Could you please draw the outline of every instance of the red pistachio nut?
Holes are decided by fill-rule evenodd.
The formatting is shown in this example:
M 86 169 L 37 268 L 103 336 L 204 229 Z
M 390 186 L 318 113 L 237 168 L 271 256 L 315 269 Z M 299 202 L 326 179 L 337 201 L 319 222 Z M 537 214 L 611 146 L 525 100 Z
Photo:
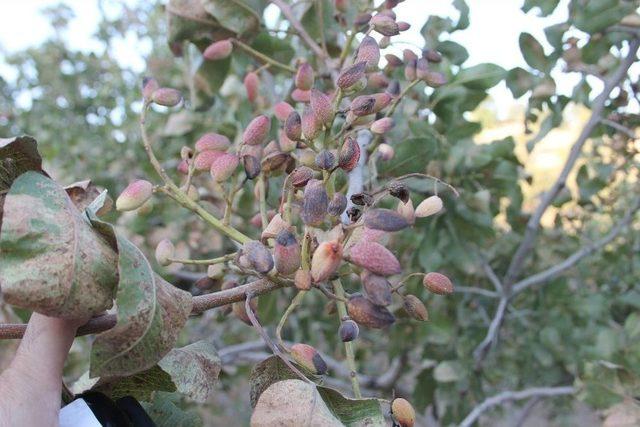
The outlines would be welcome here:
M 259 86 L 260 82 L 258 76 L 256 72 L 250 72 L 246 74 L 243 82 L 247 96 L 248 102 L 254 103 L 257 99 L 259 92 Z
M 339 217 L 343 213 L 347 206 L 347 199 L 345 195 L 339 192 L 336 192 L 330 201 L 326 212 L 335 217 Z
M 231 146 L 231 142 L 226 136 L 211 132 L 203 134 L 196 142 L 196 151 L 225 151 Z
M 350 317 L 352 319 L 360 325 L 376 329 L 380 329 L 389 326 L 395 322 L 395 318 L 392 313 L 384 307 L 375 305 L 363 296 L 358 294 L 355 294 L 350 297 L 347 304 L 347 310 Z
M 159 88 L 159 83 L 155 78 L 151 77 L 143 77 L 142 84 L 142 92 L 144 100 L 148 102 L 152 100 L 153 93 Z
M 381 208 L 374 208 L 366 212 L 364 216 L 364 222 L 365 226 L 371 229 L 382 230 L 382 231 L 393 232 L 401 230 L 408 227 L 410 224 L 405 217 L 393 210 Z
M 428 321 L 428 313 L 427 309 L 420 299 L 410 293 L 403 298 L 403 307 L 409 316 L 416 320 L 423 321 Z
M 208 151 L 203 151 L 198 154 L 195 158 L 194 163 L 194 168 L 198 171 L 210 170 L 212 164 L 213 164 L 214 160 L 221 156 L 225 154 L 224 152 L 220 151 L 206 150 Z
M 310 98 L 310 104 L 315 116 L 316 123 L 320 125 L 328 125 L 333 119 L 334 114 L 333 109 L 330 98 L 322 92 L 316 89 L 311 89 Z
M 255 178 L 259 175 L 261 171 L 261 167 L 260 160 L 254 156 L 250 155 L 242 156 L 243 167 L 245 171 L 246 177 L 251 180 Z
M 291 355 L 294 361 L 308 372 L 318 375 L 324 375 L 328 369 L 326 363 L 315 348 L 306 344 L 299 343 L 293 345 L 291 348 Z
M 319 169 L 324 170 L 331 170 L 335 164 L 335 155 L 331 151 L 327 150 L 323 150 L 315 156 L 315 164 Z
M 368 85 L 373 89 L 382 89 L 386 88 L 389 84 L 389 78 L 385 74 L 378 72 L 380 73 L 372 73 L 368 78 Z
M 395 155 L 395 151 L 391 145 L 385 143 L 381 143 L 378 147 L 377 151 L 380 159 L 384 161 L 388 161 L 392 159 Z
M 206 48 L 203 53 L 203 57 L 207 60 L 218 60 L 226 58 L 230 55 L 233 49 L 233 45 L 230 39 L 225 39 L 213 43 Z
M 454 289 L 453 285 L 451 281 L 448 277 L 443 274 L 436 272 L 429 272 L 424 276 L 423 280 L 423 284 L 427 290 L 435 294 L 442 295 L 447 295 L 453 293 Z
M 385 60 L 386 58 L 388 64 L 393 67 L 398 67 L 403 65 L 403 61 L 397 56 L 393 54 L 385 54 Z
M 289 176 L 289 181 L 292 186 L 297 188 L 304 187 L 313 176 L 313 170 L 306 166 L 299 166 L 293 170 Z
M 347 137 L 344 142 L 339 152 L 338 159 L 338 166 L 345 171 L 349 172 L 354 169 L 357 165 L 360 157 L 360 147 L 356 140 L 350 137 Z
M 311 89 L 313 85 L 314 81 L 314 72 L 310 64 L 305 62 L 300 65 L 296 73 L 294 81 L 296 88 L 307 91 Z
M 380 13 L 372 17 L 370 24 L 374 29 L 377 32 L 385 36 L 393 36 L 399 34 L 400 30 L 398 25 L 395 21 L 395 19 L 385 14 Z
M 284 128 L 285 133 L 288 138 L 295 141 L 300 141 L 302 138 L 302 132 L 301 117 L 296 111 L 292 111 L 287 117 L 285 121 Z
M 368 63 L 364 61 L 360 61 L 342 71 L 339 76 L 336 83 L 339 88 L 346 90 L 350 88 L 360 81 L 365 75 L 365 71 Z
M 402 427 L 413 427 L 415 423 L 415 411 L 411 404 L 406 400 L 402 398 L 397 398 L 392 401 L 391 408 L 391 412 L 396 422 Z
M 163 239 L 157 244 L 155 251 L 155 258 L 159 265 L 163 266 L 167 266 L 173 263 L 169 259 L 174 257 L 175 252 L 175 248 L 172 242 L 168 239 Z
M 303 197 L 303 202 L 300 215 L 302 220 L 306 225 L 315 226 L 321 225 L 324 220 L 329 201 L 327 194 L 322 181 L 312 179 L 306 185 Z
M 314 283 L 320 283 L 330 278 L 337 270 L 341 262 L 343 250 L 342 244 L 337 241 L 327 241 L 320 244 L 313 254 L 311 265 L 311 276 Z
M 274 266 L 273 258 L 267 247 L 258 241 L 249 241 L 244 244 L 242 248 L 242 256 L 246 257 L 250 267 L 260 273 L 265 274 L 272 270 Z
M 372 133 L 377 134 L 384 134 L 388 132 L 393 128 L 394 124 L 393 119 L 389 117 L 385 117 L 375 121 L 371 124 L 370 129 Z
M 443 203 L 441 198 L 435 195 L 429 197 L 424 200 L 416 207 L 415 212 L 415 216 L 419 218 L 427 217 L 435 214 L 442 210 L 443 206 Z
M 137 209 L 145 203 L 152 196 L 153 190 L 153 184 L 145 180 L 136 180 L 127 186 L 116 200 L 116 209 L 119 211 L 129 211 Z
M 358 338 L 359 332 L 359 327 L 357 323 L 350 319 L 348 319 L 341 322 L 339 329 L 339 335 L 342 342 L 349 342 L 353 341 Z
M 216 182 L 221 183 L 226 181 L 232 176 L 236 169 L 239 164 L 239 159 L 237 155 L 229 153 L 224 153 L 219 156 L 213 160 L 210 169 L 210 173 L 212 177 Z
M 404 49 L 403 52 L 403 62 L 406 63 L 415 60 L 417 61 L 418 57 L 412 50 L 408 49 Z
M 428 86 L 436 88 L 445 85 L 447 82 L 445 75 L 439 72 L 435 71 L 429 71 L 424 77 L 423 79 Z
M 294 234 L 289 229 L 284 229 L 279 232 L 276 238 L 274 252 L 274 257 L 276 270 L 281 274 L 286 275 L 292 274 L 298 270 L 300 266 L 301 260 L 300 246 Z
M 363 95 L 355 98 L 351 103 L 350 110 L 354 115 L 359 117 L 368 115 L 374 113 L 374 109 L 376 102 L 376 98 L 370 95 Z
M 391 285 L 386 278 L 373 274 L 366 270 L 360 275 L 361 279 L 364 296 L 373 304 L 377 306 L 388 306 L 393 302 L 391 290 Z
M 355 63 L 362 62 L 366 62 L 367 66 L 365 67 L 369 70 L 373 70 L 377 68 L 380 60 L 380 50 L 378 44 L 374 38 L 370 36 L 365 36 L 362 40 L 358 48 Z
M 179 104 L 182 100 L 182 94 L 178 90 L 171 88 L 159 88 L 153 92 L 152 97 L 152 101 L 156 104 L 167 107 L 173 107 Z
M 274 109 L 274 113 L 277 119 L 281 122 L 285 122 L 290 113 L 294 111 L 294 109 L 289 103 L 282 101 L 277 103 L 276 103 L 273 108 Z
M 376 274 L 383 276 L 390 276 L 401 272 L 401 267 L 399 262 L 395 256 L 387 249 L 377 242 L 361 241 L 356 244 L 351 248 L 349 256 L 351 262 Z
M 304 138 L 310 141 L 314 139 L 318 134 L 320 127 L 318 122 L 314 111 L 310 106 L 305 106 L 301 119 L 301 127 Z
M 304 103 L 308 103 L 310 100 L 310 90 L 294 89 L 291 94 L 291 97 L 294 101 Z
M 271 123 L 268 117 L 264 115 L 259 115 L 252 120 L 246 128 L 243 134 L 242 139 L 243 144 L 250 145 L 258 145 L 263 143 L 269 133 L 270 129 Z
M 416 69 L 417 65 L 417 61 L 416 59 L 412 59 L 407 62 L 404 69 L 404 73 L 405 79 L 409 81 L 413 81 L 417 79 L 417 73 Z

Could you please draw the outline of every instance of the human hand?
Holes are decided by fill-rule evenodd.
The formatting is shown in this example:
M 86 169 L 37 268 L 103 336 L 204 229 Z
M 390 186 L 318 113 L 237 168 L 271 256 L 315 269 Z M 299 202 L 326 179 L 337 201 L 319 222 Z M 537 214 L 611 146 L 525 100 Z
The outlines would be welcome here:
M 85 320 L 52 318 L 34 312 L 30 319 L 25 333 L 14 358 L 7 369 L 0 376 L 0 427 L 23 426 L 58 426 L 58 415 L 61 405 L 62 370 L 68 353 L 78 327 L 83 324 Z

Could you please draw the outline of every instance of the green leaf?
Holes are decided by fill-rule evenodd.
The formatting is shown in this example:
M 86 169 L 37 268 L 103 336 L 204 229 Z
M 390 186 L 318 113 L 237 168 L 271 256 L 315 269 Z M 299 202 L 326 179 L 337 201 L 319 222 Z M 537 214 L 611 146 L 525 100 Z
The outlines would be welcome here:
M 141 402 L 142 406 L 155 423 L 157 427 L 201 427 L 203 424 L 201 419 L 197 413 L 189 412 L 185 411 L 176 405 L 178 398 L 173 394 L 162 392 L 154 393 L 153 401 L 149 403 L 145 402 Z
M 370 426 L 386 426 L 378 399 L 356 399 L 346 398 L 338 391 L 327 387 L 316 386 L 317 391 L 330 412 L 344 424 L 349 427 Z M 257 364 L 253 369 L 249 379 L 251 386 L 250 398 L 252 406 L 259 410 L 256 406 L 262 394 L 275 383 L 281 383 L 286 380 L 300 379 L 295 373 L 291 372 L 281 359 L 276 356 L 272 356 Z M 297 390 L 299 387 L 292 384 L 293 388 Z M 296 381 L 305 385 L 303 381 Z M 301 392 L 306 391 L 301 388 Z
M 167 16 L 168 42 L 175 54 L 181 54 L 182 47 L 182 43 L 186 41 L 192 42 L 202 50 L 213 40 L 218 40 L 232 36 L 234 32 L 223 28 L 217 20 L 207 13 L 202 4 L 202 0 L 170 0 L 166 6 Z
M 448 40 L 438 43 L 436 50 L 449 59 L 452 63 L 456 65 L 460 65 L 468 59 L 469 55 L 466 49 L 461 45 L 455 42 Z
M 544 31 L 547 40 L 552 47 L 557 50 L 562 50 L 563 40 L 564 33 L 571 27 L 566 23 L 558 23 L 545 28 Z
M 148 401 L 152 399 L 153 393 L 159 391 L 172 392 L 176 392 L 176 386 L 173 382 L 169 374 L 156 365 L 149 369 L 130 376 L 119 378 L 113 378 L 99 381 L 97 385 L 91 389 L 104 393 L 109 396 L 114 400 L 127 396 L 131 396 L 140 401 Z
M 488 63 L 484 63 L 468 68 L 462 69 L 455 77 L 452 83 L 465 86 L 471 89 L 484 90 L 488 89 L 498 84 L 505 77 L 505 70 L 501 67 L 497 65 Z
M 211 394 L 221 369 L 221 362 L 214 345 L 206 341 L 199 341 L 183 347 L 172 349 L 167 355 L 158 362 L 159 367 L 169 374 L 178 391 L 188 396 L 192 399 L 199 402 L 205 402 Z
M 460 12 L 460 16 L 456 25 L 451 31 L 462 30 L 467 29 L 470 23 L 469 18 L 469 7 L 465 0 L 453 0 L 453 6 Z
M 586 3 L 585 7 L 577 8 L 577 12 L 574 20 L 574 24 L 578 29 L 591 34 L 599 32 L 614 24 L 618 23 L 622 18 L 634 10 L 633 2 L 626 3 L 615 0 L 592 0 Z
M 525 32 L 520 34 L 519 39 L 519 46 L 524 59 L 528 65 L 542 72 L 546 73 L 550 71 L 551 65 L 547 58 L 547 57 L 542 46 L 531 34 Z
M 516 67 L 508 71 L 506 78 L 506 85 L 512 93 L 513 97 L 517 99 L 532 89 L 538 79 L 534 75 L 520 67 Z
M 255 34 L 259 29 L 262 13 L 264 6 L 261 1 L 231 0 L 203 0 L 202 5 L 206 11 L 218 21 L 221 26 L 241 36 Z
M 442 33 L 446 32 L 450 32 L 454 28 L 452 20 L 449 18 L 443 18 L 435 15 L 431 15 L 423 26 L 421 30 L 421 34 L 424 38 L 428 46 L 436 46 L 439 38 Z
M 386 426 L 384 417 L 380 408 L 380 402 L 376 399 L 353 399 L 344 397 L 341 393 L 334 389 L 320 386 L 317 389 L 323 400 L 330 410 L 344 425 L 349 427 L 364 426 Z
M 63 188 L 49 178 L 37 172 L 29 171 L 19 176 L 13 183 L 4 203 L 4 215 L 0 238 L 0 285 L 5 302 L 51 316 L 86 317 L 99 313 L 111 307 L 117 281 L 115 269 L 117 257 L 113 249 L 90 225 L 81 215 Z
M 0 138 L 0 227 L 2 226 L 3 208 L 5 193 L 11 186 L 13 182 L 18 176 L 27 171 L 36 171 L 47 175 L 42 169 L 42 160 L 37 148 L 37 144 L 36 140 L 28 136 L 22 136 L 10 138 Z
M 150 264 L 141 251 L 125 238 L 116 232 L 113 226 L 96 218 L 93 206 L 86 212 L 94 227 L 118 247 L 118 268 L 119 282 L 116 296 L 117 308 L 117 323 L 115 327 L 97 336 L 92 346 L 90 374 L 94 377 L 127 376 L 151 368 L 172 348 L 191 310 L 192 301 L 190 294 L 176 288 L 165 281 L 153 271 Z
M 538 8 L 540 11 L 540 16 L 547 16 L 551 14 L 559 4 L 559 0 L 525 0 L 524 4 L 522 7 L 523 12 L 527 13 L 534 8 Z
M 197 68 L 193 77 L 194 82 L 194 86 L 196 90 L 196 99 L 193 100 L 196 111 L 203 111 L 208 109 L 214 102 L 215 96 L 223 84 L 229 72 L 231 64 L 231 56 L 225 59 L 214 61 L 208 61 L 202 60 L 200 64 Z
M 254 40 L 251 45 L 252 48 L 282 63 L 287 64 L 292 60 L 295 54 L 295 51 L 287 41 L 287 40 L 272 36 L 265 32 L 261 32 Z M 275 68 L 270 71 L 276 71 L 279 69 Z
M 10 138 L 0 138 L 0 192 L 8 190 L 15 179 L 23 173 L 27 171 L 35 171 L 42 172 L 42 160 L 37 148 L 37 144 L 36 140 L 28 136 L 22 136 Z

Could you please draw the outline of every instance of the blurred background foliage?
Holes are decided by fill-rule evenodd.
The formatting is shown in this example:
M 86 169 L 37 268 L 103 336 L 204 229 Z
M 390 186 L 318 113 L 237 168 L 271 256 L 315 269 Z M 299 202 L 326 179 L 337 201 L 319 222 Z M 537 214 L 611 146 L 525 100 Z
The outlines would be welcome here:
M 454 0 L 459 18 L 428 16 L 422 30 L 425 46 L 442 52 L 444 59 L 439 68 L 449 76 L 450 84 L 420 94 L 400 106 L 396 128 L 388 136 L 396 152 L 392 160 L 377 163 L 371 174 L 381 180 L 411 172 L 430 173 L 453 185 L 460 193 L 459 199 L 440 187 L 447 214 L 432 217 L 394 238 L 402 262 L 414 271 L 443 271 L 462 291 L 444 299 L 427 293 L 416 278 L 407 288 L 426 302 L 430 317 L 429 323 L 415 323 L 402 318 L 384 334 L 363 332 L 356 348 L 360 372 L 376 378 L 392 366 L 400 366 L 396 381 L 385 389 L 368 388 L 367 393 L 390 398 L 393 389 L 413 401 L 425 426 L 437 419 L 443 426 L 458 422 L 480 401 L 503 390 L 573 384 L 578 388 L 577 399 L 567 397 L 547 402 L 541 411 L 552 425 L 597 425 L 601 419 L 637 412 L 640 390 L 640 225 L 636 219 L 629 230 L 564 274 L 517 296 L 509 307 L 498 342 L 479 369 L 471 354 L 484 337 L 498 302 L 483 267 L 486 262 L 501 276 L 507 269 L 538 196 L 552 182 L 585 121 L 598 90 L 592 83 L 615 68 L 632 31 L 608 32 L 615 25 L 637 29 L 636 1 L 570 1 L 569 21 L 544 29 L 551 52 L 526 32 L 518 40 L 528 68 L 505 69 L 489 63 L 465 68 L 469 48 L 449 40 L 447 34 L 467 28 L 469 12 L 464 0 Z M 185 109 L 175 111 L 159 110 L 149 118 L 158 143 L 155 148 L 169 170 L 176 167 L 182 145 L 191 145 L 203 132 L 216 131 L 233 137 L 256 111 L 245 99 L 242 78 L 255 61 L 238 51 L 225 63 L 201 63 L 198 48 L 231 32 L 254 32 L 251 43 L 258 50 L 286 63 L 304 52 L 284 31 L 267 31 L 261 22 L 242 21 L 248 28 L 224 28 L 224 19 L 198 23 L 182 12 L 193 12 L 190 1 L 170 1 L 168 5 L 142 1 L 134 6 L 123 5 L 116 19 L 104 15 L 95 36 L 105 47 L 101 54 L 76 52 L 64 40 L 72 10 L 62 5 L 45 11 L 56 33 L 45 43 L 3 58 L 18 73 L 15 81 L 0 81 L 0 135 L 35 135 L 49 171 L 62 184 L 89 178 L 115 195 L 133 178 L 152 175 L 139 139 L 140 75 L 114 59 L 110 44 L 132 32 L 151 47 L 146 57 L 148 74 L 188 95 Z M 617 127 L 597 125 L 567 185 L 545 215 L 533 254 L 526 260 L 525 277 L 551 267 L 605 234 L 638 195 L 639 143 Z M 179 253 L 197 258 L 227 253 L 229 244 L 183 210 L 156 199 L 151 209 L 117 218 L 118 223 L 148 254 L 164 236 L 180 242 Z M 213 401 L 196 408 L 206 425 L 247 424 L 249 416 L 247 374 L 261 352 L 229 358 Z M 292 341 L 310 342 L 330 356 L 341 359 L 341 348 L 333 348 L 338 324 L 317 297 L 296 312 L 284 334 Z M 181 339 L 185 343 L 201 338 L 212 339 L 219 348 L 260 339 L 250 327 L 214 311 L 190 321 Z M 605 107 L 603 118 L 633 130 L 638 122 L 637 75 L 624 80 Z M 503 119 L 496 118 L 486 91 L 501 81 L 526 104 Z M 204 272 L 182 266 L 162 270 L 170 280 L 197 293 L 217 288 L 219 279 L 191 286 Z M 260 298 L 260 316 L 272 329 L 293 294 L 286 290 Z M 287 94 L 286 76 L 274 72 L 263 85 L 258 107 L 268 108 Z M 249 189 L 238 210 L 237 226 L 256 235 L 248 221 L 257 211 Z M 578 76 L 572 97 L 557 95 L 552 73 L 569 72 Z M 329 48 L 338 42 L 342 29 L 333 18 L 333 2 L 324 1 Z M 548 16 L 558 5 L 558 0 L 525 0 L 522 11 Z M 75 380 L 85 359 L 83 340 L 77 342 L 68 375 Z M 303 6 L 302 21 L 312 35 L 318 31 L 312 2 Z M 437 189 L 421 180 L 411 183 L 416 202 Z M 512 426 L 523 402 L 493 416 Z M 204 181 L 201 191 L 216 211 L 220 202 Z M 465 288 L 485 289 L 487 293 L 465 292 Z

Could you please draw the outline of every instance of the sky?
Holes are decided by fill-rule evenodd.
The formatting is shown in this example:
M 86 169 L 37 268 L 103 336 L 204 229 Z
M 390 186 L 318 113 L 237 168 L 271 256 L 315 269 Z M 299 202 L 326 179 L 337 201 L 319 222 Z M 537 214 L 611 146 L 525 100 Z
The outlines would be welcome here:
M 470 25 L 468 29 L 454 33 L 450 39 L 466 47 L 471 55 L 464 65 L 469 66 L 485 62 L 493 62 L 507 69 L 517 66 L 527 67 L 518 48 L 518 37 L 521 32 L 530 32 L 550 51 L 543 32 L 545 27 L 566 19 L 568 0 L 563 0 L 552 16 L 540 19 L 535 10 L 525 14 L 520 10 L 523 0 L 467 0 L 470 10 Z M 2 52 L 14 52 L 40 43 L 52 34 L 52 30 L 44 16 L 38 12 L 43 8 L 60 3 L 60 0 L 25 0 L 15 1 L 1 0 L 0 5 L 0 76 L 11 79 L 12 70 L 2 64 Z M 399 52 L 404 48 L 418 48 L 424 45 L 419 31 L 430 14 L 449 16 L 457 21 L 458 13 L 449 0 L 406 0 L 395 9 L 399 20 L 413 24 L 410 30 L 394 38 L 394 47 Z M 71 23 L 68 33 L 71 37 L 69 43 L 72 48 L 90 51 L 100 51 L 101 45 L 90 37 L 97 27 L 99 18 L 97 0 L 61 0 L 74 10 L 76 17 Z M 140 54 L 144 50 L 135 39 L 120 41 L 114 45 L 116 58 L 138 71 L 144 71 L 145 64 Z M 497 105 L 512 105 L 513 101 L 505 85 L 501 84 L 490 92 Z M 559 93 L 570 91 L 579 76 L 563 76 L 557 81 Z M 266 17 L 274 16 L 275 6 L 270 5 Z M 109 5 L 122 0 L 105 0 L 103 4 L 109 10 Z M 143 0 L 124 0 L 130 3 Z

